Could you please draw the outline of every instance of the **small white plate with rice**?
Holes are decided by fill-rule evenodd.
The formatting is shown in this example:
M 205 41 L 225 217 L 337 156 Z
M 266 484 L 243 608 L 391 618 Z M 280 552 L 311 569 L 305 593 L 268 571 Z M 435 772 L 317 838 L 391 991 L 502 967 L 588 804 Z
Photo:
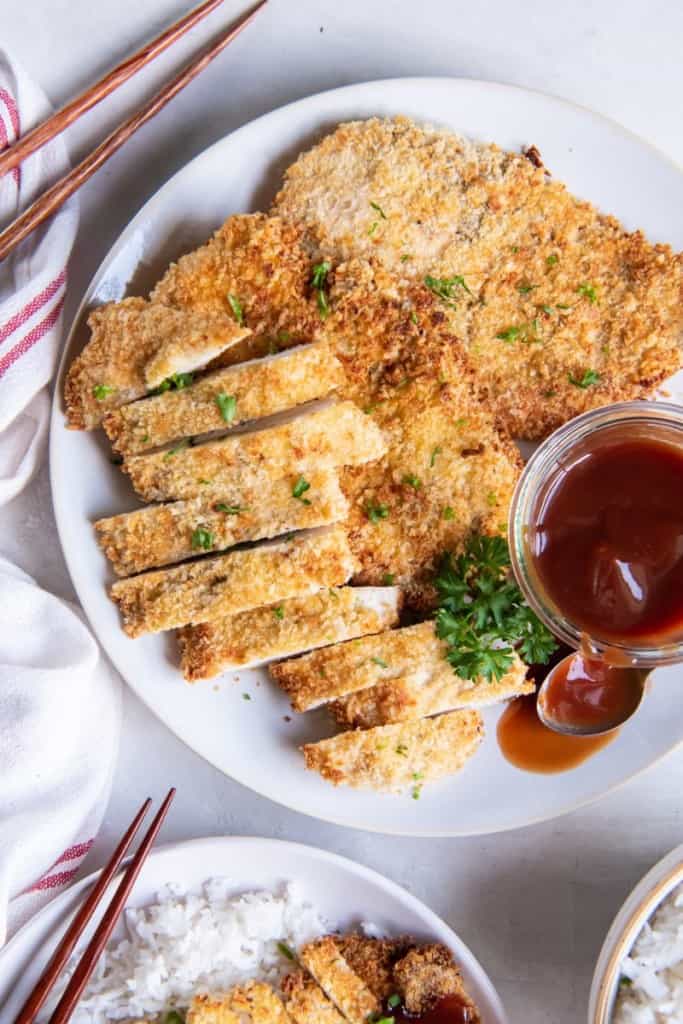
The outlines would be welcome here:
M 588 1024 L 681 1024 L 683 1020 L 683 844 L 656 864 L 638 884 L 625 902 L 610 928 L 599 956 L 590 994 Z
M 371 870 L 339 856 L 310 847 L 268 839 L 215 837 L 162 847 L 147 859 L 121 922 L 73 1019 L 73 1024 L 90 1024 L 154 1016 L 176 1006 L 183 1008 L 197 990 L 218 992 L 252 978 L 274 984 L 290 967 L 284 952 L 328 931 L 365 929 L 369 935 L 409 935 L 449 946 L 486 1024 L 509 1024 L 493 984 L 466 945 L 443 921 L 405 890 Z M 96 876 L 88 877 L 44 908 L 0 952 L 0 1023 L 7 1024 L 14 1019 Z M 135 1003 L 130 1000 L 133 987 L 138 988 Z

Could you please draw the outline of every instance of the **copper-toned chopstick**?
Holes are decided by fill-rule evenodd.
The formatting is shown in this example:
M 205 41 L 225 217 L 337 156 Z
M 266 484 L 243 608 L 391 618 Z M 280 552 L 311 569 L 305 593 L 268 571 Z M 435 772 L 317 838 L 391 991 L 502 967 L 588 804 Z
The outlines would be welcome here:
M 28 132 L 0 155 L 0 176 L 10 171 L 29 155 L 66 129 L 72 123 L 106 97 L 223 3 L 225 0 L 206 0 L 200 6 L 190 12 L 137 52 L 120 63 L 95 84 L 69 102 L 47 120 Z
M 13 1024 L 31 1024 L 45 1001 L 54 983 L 61 972 L 79 938 L 93 914 L 111 880 L 118 869 L 151 804 L 149 797 L 143 804 L 130 825 L 86 900 L 76 915 L 31 994 L 23 1006 Z
M 210 63 L 253 19 L 258 11 L 266 4 L 268 0 L 261 0 L 251 11 L 217 39 L 202 55 L 191 62 L 146 105 L 126 121 L 100 144 L 91 154 L 56 183 L 0 234 L 0 260 L 4 259 L 17 245 L 50 216 L 120 148 L 137 130 L 160 110 Z
M 172 788 L 168 793 L 161 807 L 124 874 L 114 896 L 74 972 L 55 1010 L 50 1019 L 49 1024 L 66 1024 L 70 1017 L 125 906 L 126 901 L 146 859 L 175 795 L 176 789 Z

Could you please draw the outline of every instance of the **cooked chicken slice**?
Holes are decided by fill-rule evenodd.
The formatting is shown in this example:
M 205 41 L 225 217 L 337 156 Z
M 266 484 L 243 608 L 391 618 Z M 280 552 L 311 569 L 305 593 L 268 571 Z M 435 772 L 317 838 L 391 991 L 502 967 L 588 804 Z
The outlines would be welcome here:
M 393 973 L 393 965 L 405 955 L 414 943 L 408 938 L 388 939 L 372 938 L 356 933 L 351 933 L 337 938 L 337 943 L 342 955 L 354 971 L 372 992 L 383 1004 L 397 991 Z
M 121 612 L 124 631 L 131 637 L 224 617 L 279 600 L 312 593 L 319 589 L 344 583 L 353 571 L 354 565 L 343 528 L 334 527 L 301 535 L 291 540 L 268 542 L 250 549 L 238 550 L 218 557 L 206 558 L 172 568 L 149 572 L 114 583 L 109 593 Z
M 282 984 L 285 1000 L 286 1011 L 296 1024 L 345 1024 L 344 1019 L 337 1009 L 313 978 L 301 970 L 285 976 Z
M 463 1009 L 469 1010 L 467 1018 L 468 1024 L 479 1024 L 481 1018 L 478 1009 L 466 991 L 460 971 L 454 961 L 450 950 L 444 945 L 434 943 L 413 948 L 398 962 L 394 965 L 394 977 L 405 1007 L 408 1012 L 416 1015 L 426 1013 L 440 1000 L 449 997 L 457 998 Z
M 335 471 L 331 469 L 313 469 L 308 474 L 307 504 L 293 497 L 297 476 L 264 481 L 256 503 L 250 506 L 235 505 L 212 498 L 198 498 L 147 507 L 98 521 L 94 524 L 99 545 L 112 563 L 117 575 L 126 576 L 154 567 L 168 565 L 208 551 L 219 551 L 240 543 L 275 537 L 293 531 L 332 524 L 344 520 L 348 505 L 340 489 Z
M 178 634 L 183 674 L 191 682 L 212 677 L 224 671 L 261 664 L 275 658 L 287 657 L 321 646 L 380 631 L 397 623 L 400 606 L 399 588 L 357 588 L 343 587 L 319 591 L 311 596 L 292 598 L 283 602 L 207 623 L 184 627 Z
M 350 1024 L 364 1024 L 381 1010 L 381 1003 L 350 966 L 343 956 L 334 937 L 325 936 L 302 947 L 299 953 L 299 960 L 309 971 L 327 995 L 336 1005 Z
M 256 981 L 250 981 L 243 986 L 239 986 L 232 989 L 229 994 L 231 1008 L 238 1013 L 248 1015 L 249 1024 L 290 1024 L 291 1020 L 282 1002 L 270 986 L 264 983 Z
M 297 347 L 282 353 L 209 373 L 182 390 L 172 391 L 125 406 L 106 417 L 103 425 L 115 449 L 123 454 L 133 454 L 146 451 L 188 435 L 197 435 L 236 426 L 246 421 L 273 415 L 328 395 L 338 386 L 343 376 L 341 366 L 325 342 Z
M 234 345 L 251 333 L 221 312 L 187 312 L 137 298 L 130 298 L 102 306 L 90 313 L 88 322 L 91 332 L 90 341 L 70 366 L 65 383 L 65 402 L 68 427 L 89 430 L 99 425 L 106 414 L 144 395 L 182 367 L 184 371 L 203 367 L 218 353 Z
M 380 457 L 386 449 L 380 429 L 351 402 L 331 402 L 320 409 L 261 430 L 238 434 L 192 447 L 178 445 L 163 452 L 126 458 L 123 468 L 130 476 L 136 491 L 146 500 L 163 500 L 169 498 L 190 498 L 201 495 L 216 496 L 232 488 L 256 489 L 270 476 L 299 473 L 314 468 L 361 464 Z M 304 488 L 299 496 L 305 502 L 307 493 Z M 306 480 L 299 487 L 305 488 Z
M 332 312 L 324 329 L 349 378 L 344 394 L 358 402 L 385 434 L 388 449 L 383 459 L 364 467 L 344 470 L 341 484 L 352 504 L 349 521 L 350 541 L 361 565 L 357 583 L 378 585 L 389 574 L 406 589 L 409 602 L 428 608 L 433 597 L 428 583 L 444 550 L 461 548 L 470 534 L 498 532 L 507 519 L 508 505 L 522 464 L 516 447 L 497 430 L 491 415 L 476 398 L 471 371 L 460 345 L 444 324 L 444 314 L 434 308 L 433 299 L 420 285 L 403 286 L 381 269 L 356 260 L 336 271 L 330 294 Z
M 194 997 L 187 1013 L 186 1024 L 241 1024 L 240 1016 L 230 1008 L 230 996 L 217 996 L 199 995 Z
M 393 791 L 412 785 L 418 785 L 459 771 L 476 750 L 483 736 L 483 722 L 478 712 L 473 710 L 458 710 L 437 717 L 365 730 L 349 731 L 303 747 L 306 767 L 317 772 L 335 785 L 343 784 L 358 788 Z
M 269 217 L 264 214 L 230 216 L 204 246 L 182 257 L 170 267 L 152 293 L 152 299 L 174 307 L 206 312 L 218 312 L 234 317 L 236 308 L 240 309 L 245 326 L 254 334 L 219 360 L 224 365 L 237 362 L 303 341 L 311 341 L 321 320 L 310 287 L 311 267 L 309 258 L 300 245 L 300 230 L 277 217 Z
M 344 123 L 298 160 L 288 171 L 275 208 L 284 217 L 304 226 L 306 243 L 316 259 L 344 260 L 359 256 L 378 260 L 398 276 L 429 281 L 455 333 L 466 344 L 485 399 L 514 436 L 537 439 L 583 410 L 621 399 L 642 397 L 681 366 L 683 258 L 664 245 L 651 245 L 640 232 L 628 234 L 619 222 L 576 197 L 546 173 L 535 151 L 529 157 L 469 141 L 452 133 L 398 118 Z
M 331 700 L 336 700 L 333 711 L 343 725 L 366 728 L 424 717 L 459 708 L 479 708 L 534 690 L 533 684 L 526 681 L 526 667 L 516 655 L 508 673 L 499 681 L 465 680 L 457 676 L 445 657 L 447 645 L 436 636 L 433 621 L 428 621 L 412 626 L 387 631 L 325 648 L 270 667 L 271 674 L 290 697 L 294 710 L 303 712 Z

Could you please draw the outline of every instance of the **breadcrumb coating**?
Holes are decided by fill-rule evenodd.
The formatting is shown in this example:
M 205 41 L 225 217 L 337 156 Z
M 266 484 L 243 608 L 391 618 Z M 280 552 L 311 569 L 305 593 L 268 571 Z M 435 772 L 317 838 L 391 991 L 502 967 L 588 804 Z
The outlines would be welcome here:
M 324 936 L 303 946 L 299 952 L 299 960 L 309 971 L 329 998 L 334 1002 L 349 1024 L 364 1024 L 381 1010 L 381 1004 L 364 982 L 352 969 L 341 953 L 336 940 L 333 936 Z
M 256 981 L 250 981 L 243 985 L 233 988 L 229 994 L 231 1008 L 241 1014 L 247 1014 L 250 1024 L 290 1024 L 291 1019 L 287 1013 L 281 1000 L 267 983 Z
M 345 1024 L 344 1019 L 335 1006 L 327 997 L 315 980 L 303 971 L 298 971 L 285 976 L 282 985 L 285 996 L 285 1009 L 296 1024 Z
M 187 1024 L 240 1024 L 240 1016 L 230 1008 L 230 1001 L 228 996 L 195 995 L 188 1010 L 186 1020 Z
M 440 1000 L 449 996 L 457 996 L 469 1011 L 468 1021 L 472 1024 L 480 1024 L 481 1018 L 478 1009 L 466 991 L 460 970 L 454 961 L 451 951 L 443 944 L 435 943 L 418 946 L 410 951 L 394 965 L 394 976 L 406 1010 L 413 1014 L 425 1014 Z

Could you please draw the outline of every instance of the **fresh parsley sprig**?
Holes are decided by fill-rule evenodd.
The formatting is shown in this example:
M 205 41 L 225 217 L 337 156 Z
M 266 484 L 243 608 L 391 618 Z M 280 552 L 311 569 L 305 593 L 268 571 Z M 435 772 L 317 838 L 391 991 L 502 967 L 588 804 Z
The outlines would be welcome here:
M 436 633 L 447 645 L 446 658 L 458 676 L 465 679 L 485 678 L 489 681 L 502 678 L 512 665 L 515 649 L 526 663 L 546 663 L 557 645 L 554 637 L 524 601 L 521 592 L 510 575 L 510 560 L 508 547 L 504 537 L 474 535 L 468 542 L 463 553 L 454 559 L 450 552 L 444 555 L 435 582 L 439 598 L 439 606 L 436 616 Z

